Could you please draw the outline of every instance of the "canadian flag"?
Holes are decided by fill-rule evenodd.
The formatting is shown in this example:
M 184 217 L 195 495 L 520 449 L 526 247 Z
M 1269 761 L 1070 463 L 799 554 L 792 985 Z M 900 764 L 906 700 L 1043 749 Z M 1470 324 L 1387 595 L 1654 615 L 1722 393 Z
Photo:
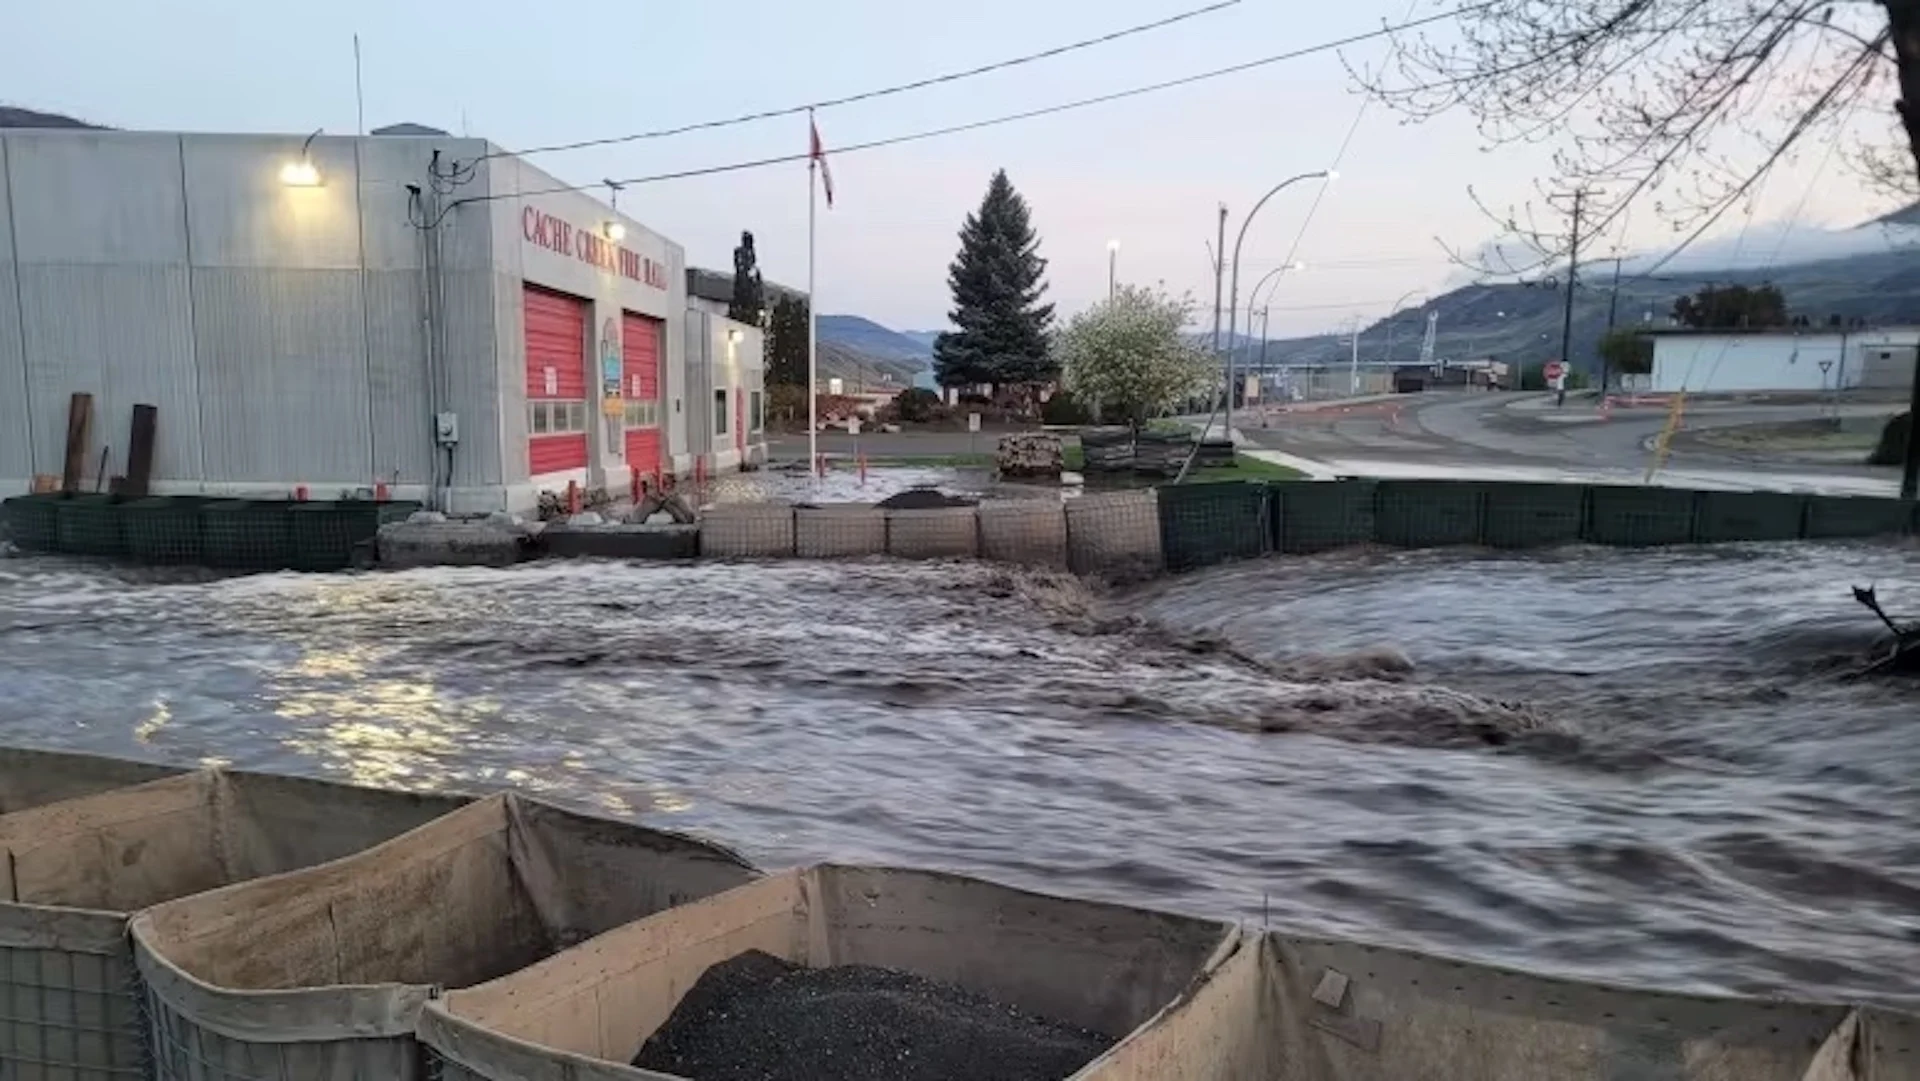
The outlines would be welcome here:
M 834 202 L 833 184 L 823 144 L 816 125 L 810 116 L 810 158 L 818 167 L 827 203 L 831 210 Z

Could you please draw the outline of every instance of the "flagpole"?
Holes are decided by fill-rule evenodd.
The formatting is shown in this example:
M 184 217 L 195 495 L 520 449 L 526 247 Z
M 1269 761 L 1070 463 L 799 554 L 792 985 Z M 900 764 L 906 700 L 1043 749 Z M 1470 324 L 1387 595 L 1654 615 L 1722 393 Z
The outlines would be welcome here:
M 810 152 L 809 161 L 808 272 L 808 361 L 807 384 L 809 435 L 809 473 L 817 480 L 819 476 L 817 397 L 817 318 L 815 241 L 817 200 L 815 176 L 818 165 L 818 156 Z M 813 144 L 812 114 L 810 110 L 810 150 Z

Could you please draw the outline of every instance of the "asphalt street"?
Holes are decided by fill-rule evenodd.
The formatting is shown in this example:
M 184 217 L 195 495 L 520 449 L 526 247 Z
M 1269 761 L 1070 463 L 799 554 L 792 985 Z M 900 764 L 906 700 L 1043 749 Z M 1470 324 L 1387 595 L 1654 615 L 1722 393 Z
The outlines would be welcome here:
M 1234 423 L 1244 444 L 1324 475 L 1419 476 L 1481 476 L 1517 479 L 1641 480 L 1655 457 L 1651 447 L 1669 419 L 1666 406 L 1617 407 L 1604 415 L 1594 399 L 1572 397 L 1564 407 L 1555 407 L 1551 396 L 1460 392 L 1412 395 L 1329 406 L 1237 415 Z M 1884 494 L 1897 489 L 1896 469 L 1740 453 L 1677 439 L 1655 479 L 1669 484 Z M 1790 403 L 1703 401 L 1690 404 L 1684 419 L 1686 430 L 1787 422 L 1833 415 L 1836 406 L 1816 402 Z M 1884 402 L 1842 404 L 1836 408 L 1847 415 L 1890 415 L 1898 406 Z

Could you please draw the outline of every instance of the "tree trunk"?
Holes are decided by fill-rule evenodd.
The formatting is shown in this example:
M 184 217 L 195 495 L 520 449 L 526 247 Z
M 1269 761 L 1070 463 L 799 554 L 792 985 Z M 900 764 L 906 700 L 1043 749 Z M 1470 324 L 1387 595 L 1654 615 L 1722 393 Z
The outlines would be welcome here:
M 1894 47 L 1900 95 L 1896 108 L 1909 141 L 1909 148 L 1915 159 L 1916 175 L 1920 175 L 1920 0 L 1881 0 L 1888 16 L 1891 41 Z M 1920 495 L 1920 437 L 1910 436 L 1907 442 L 1900 493 L 1902 498 L 1913 499 Z M 1912 392 L 1912 411 L 1920 416 L 1920 354 L 1917 354 Z

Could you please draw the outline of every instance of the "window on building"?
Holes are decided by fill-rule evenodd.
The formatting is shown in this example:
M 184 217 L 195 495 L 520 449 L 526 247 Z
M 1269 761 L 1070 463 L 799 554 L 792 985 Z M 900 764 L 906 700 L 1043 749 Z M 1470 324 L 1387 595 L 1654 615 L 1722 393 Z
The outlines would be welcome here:
M 759 390 L 752 390 L 749 395 L 749 413 L 750 431 L 757 433 L 763 430 L 763 392 Z
M 630 428 L 651 428 L 659 426 L 659 403 L 651 400 L 627 400 L 624 409 L 626 426 Z
M 541 400 L 528 402 L 528 433 L 533 436 L 578 434 L 587 432 L 588 416 L 587 402 L 582 401 L 553 401 Z
M 714 435 L 725 435 L 729 433 L 728 400 L 728 391 L 724 389 L 716 389 L 714 393 Z

